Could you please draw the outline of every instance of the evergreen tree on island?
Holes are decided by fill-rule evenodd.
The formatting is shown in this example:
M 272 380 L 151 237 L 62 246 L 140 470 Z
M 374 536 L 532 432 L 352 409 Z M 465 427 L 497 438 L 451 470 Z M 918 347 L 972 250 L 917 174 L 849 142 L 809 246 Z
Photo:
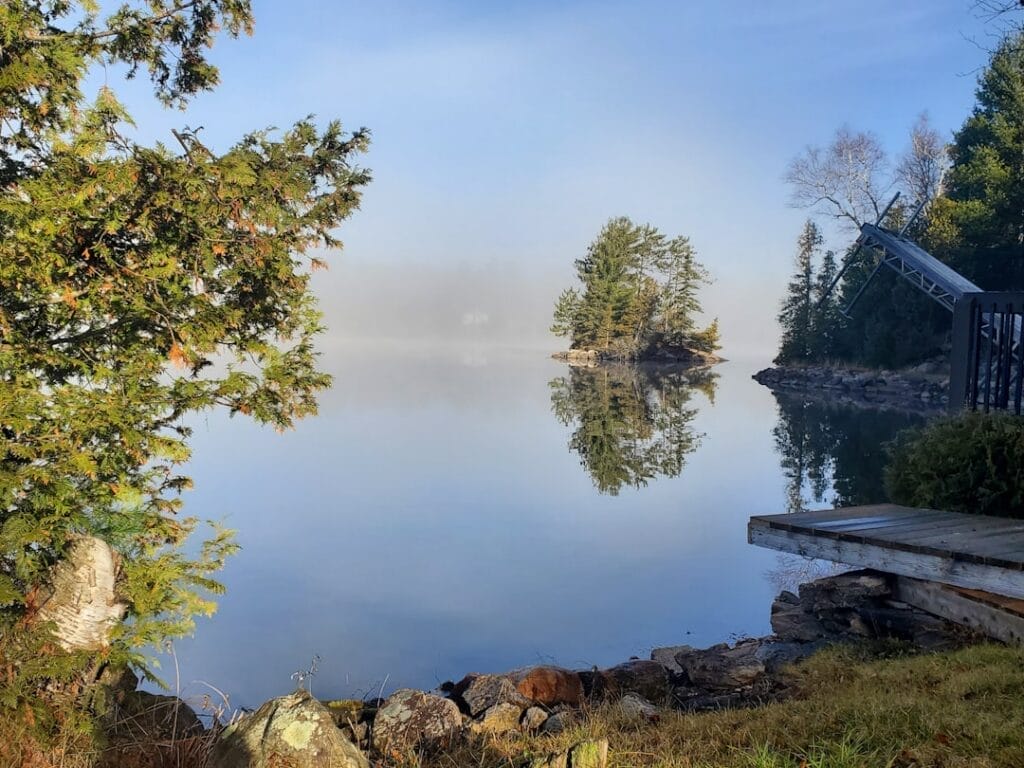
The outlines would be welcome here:
M 572 350 L 594 350 L 604 359 L 633 360 L 656 358 L 686 361 L 713 359 L 713 354 L 719 347 L 717 319 L 706 328 L 698 329 L 695 319 L 702 309 L 699 297 L 700 286 L 710 283 L 709 273 L 697 259 L 688 238 L 680 236 L 671 239 L 649 224 L 639 225 L 624 217 L 610 219 L 583 257 L 575 262 L 581 287 L 564 290 L 556 302 L 551 331 L 557 335 L 569 337 Z

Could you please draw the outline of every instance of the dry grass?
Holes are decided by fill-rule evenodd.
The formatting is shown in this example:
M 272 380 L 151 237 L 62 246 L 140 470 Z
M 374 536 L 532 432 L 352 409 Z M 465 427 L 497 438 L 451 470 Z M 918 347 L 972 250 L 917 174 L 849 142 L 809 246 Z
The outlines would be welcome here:
M 665 713 L 657 723 L 636 724 L 609 708 L 594 710 L 582 724 L 556 737 L 511 737 L 466 745 L 457 751 L 419 758 L 422 768 L 450 768 L 454 766 L 505 767 L 523 764 L 529 758 L 555 752 L 585 738 L 608 738 L 611 745 L 609 761 L 611 767 L 694 768 L 1021 768 L 1024 764 L 1024 650 L 987 645 L 947 654 L 867 659 L 863 651 L 840 649 L 824 652 L 793 673 L 794 696 L 786 701 L 752 709 L 700 714 Z

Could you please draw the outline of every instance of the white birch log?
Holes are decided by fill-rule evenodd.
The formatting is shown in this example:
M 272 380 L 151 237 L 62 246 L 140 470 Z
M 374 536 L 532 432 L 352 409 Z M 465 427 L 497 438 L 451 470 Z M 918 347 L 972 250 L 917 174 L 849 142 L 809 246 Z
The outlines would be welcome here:
M 66 651 L 99 650 L 109 645 L 111 631 L 124 617 L 126 605 L 117 599 L 116 588 L 118 557 L 106 542 L 93 536 L 78 536 L 72 543 L 65 558 L 53 567 L 51 572 L 47 597 L 40 607 L 38 619 L 43 622 L 52 622 L 56 639 Z

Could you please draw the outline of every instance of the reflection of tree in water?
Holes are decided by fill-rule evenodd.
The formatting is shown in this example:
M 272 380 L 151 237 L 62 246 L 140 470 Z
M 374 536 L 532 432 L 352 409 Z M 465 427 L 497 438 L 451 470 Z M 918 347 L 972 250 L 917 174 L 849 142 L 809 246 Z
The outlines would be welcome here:
M 676 477 L 681 473 L 687 455 L 698 447 L 701 436 L 690 426 L 698 410 L 689 406 L 693 390 L 699 390 L 713 402 L 716 374 L 703 370 L 617 366 L 602 366 L 593 368 L 570 368 L 568 375 L 550 381 L 552 410 L 563 425 L 576 427 L 569 441 L 569 448 L 576 452 L 600 492 L 615 495 L 625 485 L 640 488 L 656 476 Z
M 887 500 L 884 486 L 885 446 L 899 431 L 922 424 L 925 418 L 919 414 L 836 405 L 773 392 L 778 404 L 779 421 L 773 431 L 780 460 L 787 482 L 787 506 L 789 512 L 800 511 L 812 503 L 839 506 L 879 503 Z

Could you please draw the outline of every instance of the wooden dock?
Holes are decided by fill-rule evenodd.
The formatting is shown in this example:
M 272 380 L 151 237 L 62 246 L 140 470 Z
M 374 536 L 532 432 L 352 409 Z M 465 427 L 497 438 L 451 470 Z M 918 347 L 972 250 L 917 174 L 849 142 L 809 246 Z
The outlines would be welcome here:
M 748 525 L 748 540 L 753 544 L 785 552 L 899 575 L 1024 600 L 1024 521 L 887 505 L 867 506 L 752 517 Z

